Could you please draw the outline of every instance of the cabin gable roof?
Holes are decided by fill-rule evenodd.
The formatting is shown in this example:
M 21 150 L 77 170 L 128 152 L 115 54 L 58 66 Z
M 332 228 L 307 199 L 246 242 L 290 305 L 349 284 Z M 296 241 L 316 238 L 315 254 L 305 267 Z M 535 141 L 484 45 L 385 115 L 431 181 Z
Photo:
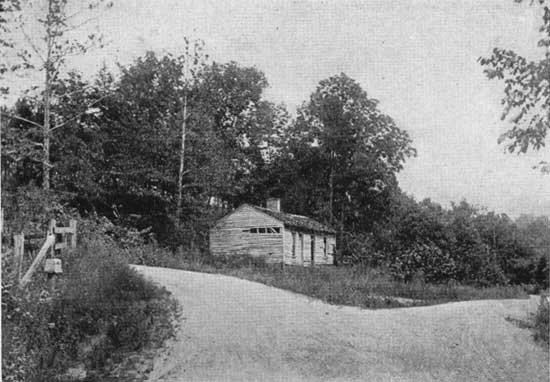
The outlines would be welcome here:
M 295 229 L 299 231 L 303 231 L 323 233 L 335 235 L 336 231 L 331 227 L 321 223 L 311 218 L 305 216 L 276 211 L 261 207 L 249 204 L 243 204 L 221 218 L 214 224 L 213 228 L 218 226 L 229 217 L 239 211 L 249 208 L 259 213 L 264 214 L 281 222 L 286 227 Z
M 311 218 L 301 215 L 292 214 L 273 210 L 253 205 L 250 205 L 251 207 L 260 212 L 268 215 L 282 222 L 286 226 L 299 230 L 308 231 L 331 234 L 335 234 L 337 232 L 334 229 L 327 225 L 321 223 Z

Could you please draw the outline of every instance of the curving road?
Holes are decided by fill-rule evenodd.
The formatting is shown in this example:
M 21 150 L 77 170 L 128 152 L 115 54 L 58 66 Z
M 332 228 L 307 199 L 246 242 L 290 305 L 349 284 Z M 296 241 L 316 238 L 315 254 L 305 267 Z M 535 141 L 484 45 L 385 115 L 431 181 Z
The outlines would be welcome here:
M 149 381 L 417 381 L 549 381 L 548 353 L 534 343 L 529 330 L 521 329 L 504 319 L 508 316 L 523 319 L 529 310 L 536 310 L 537 300 L 491 300 L 451 303 L 437 306 L 376 310 L 364 310 L 352 307 L 332 306 L 316 300 L 261 284 L 226 276 L 152 267 L 135 266 L 141 273 L 171 291 L 181 304 L 183 312 L 177 337 L 169 343 L 156 360 Z

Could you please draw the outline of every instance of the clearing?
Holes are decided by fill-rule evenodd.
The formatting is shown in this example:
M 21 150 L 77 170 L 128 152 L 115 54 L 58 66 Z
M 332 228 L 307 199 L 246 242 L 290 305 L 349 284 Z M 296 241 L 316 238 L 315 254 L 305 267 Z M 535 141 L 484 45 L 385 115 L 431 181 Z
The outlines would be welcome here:
M 169 342 L 155 361 L 148 381 L 424 381 L 548 381 L 549 369 L 547 352 L 532 341 L 531 332 L 507 321 L 505 317 L 524 319 L 527 311 L 535 311 L 538 300 L 493 300 L 458 302 L 434 306 L 392 309 L 368 310 L 352 307 L 333 306 L 301 295 L 233 277 L 162 268 L 135 266 L 145 276 L 166 287 L 179 300 L 183 311 L 177 337 Z

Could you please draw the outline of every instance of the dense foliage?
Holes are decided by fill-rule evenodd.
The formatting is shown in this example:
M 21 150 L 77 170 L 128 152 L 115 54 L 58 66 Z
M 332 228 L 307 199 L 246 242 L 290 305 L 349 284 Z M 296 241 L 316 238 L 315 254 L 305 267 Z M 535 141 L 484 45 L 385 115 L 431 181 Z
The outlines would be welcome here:
M 463 201 L 447 209 L 429 200 L 416 201 L 399 190 L 396 177 L 408 157 L 416 155 L 409 136 L 391 117 L 381 112 L 375 99 L 370 98 L 360 84 L 342 73 L 323 80 L 293 118 L 282 105 L 275 105 L 262 98 L 268 83 L 263 73 L 254 67 L 244 67 L 234 62 L 224 64 L 203 62 L 192 72 L 192 80 L 182 77 L 190 57 L 158 56 L 150 52 L 114 74 L 102 69 L 91 82 L 72 72 L 56 84 L 66 96 L 54 108 L 60 122 L 59 132 L 52 141 L 52 188 L 82 214 L 97 214 L 108 218 L 116 225 L 150 233 L 161 245 L 206 251 L 208 227 L 222 214 L 244 202 L 260 204 L 269 196 L 282 197 L 285 211 L 311 216 L 334 226 L 338 233 L 338 262 L 386 268 L 396 278 L 406 282 L 417 279 L 435 283 L 459 282 L 480 285 L 529 284 L 547 287 L 550 226 L 547 218 L 522 217 L 515 221 L 506 216 L 480 210 Z M 41 181 L 39 130 L 33 123 L 42 119 L 42 105 L 36 98 L 25 97 L 6 113 L 19 116 L 3 126 L 2 172 L 4 189 L 12 192 Z M 186 117 L 182 210 L 180 220 L 175 213 L 178 190 L 182 121 Z
M 390 221 L 377 235 L 377 249 L 386 254 L 386 258 L 393 273 L 399 278 L 411 279 L 417 276 L 431 282 L 446 282 L 451 280 L 484 286 L 510 284 L 536 284 L 543 288 L 548 288 L 548 248 L 543 241 L 550 239 L 550 219 L 543 217 L 534 219 L 524 216 L 518 219 L 519 225 L 506 215 L 481 211 L 464 201 L 453 205 L 451 209 L 445 209 L 429 200 L 425 200 L 418 203 L 406 196 L 401 196 L 393 211 Z
M 177 308 L 167 291 L 158 287 L 147 281 L 128 266 L 124 259 L 124 243 L 135 245 L 144 243 L 138 237 L 132 239 L 132 231 L 118 231 L 106 220 L 98 217 L 78 220 L 79 246 L 74 252 L 62 253 L 63 275 L 53 288 L 44 273 L 38 272 L 29 286 L 24 289 L 18 288 L 13 254 L 7 253 L 2 256 L 2 381 L 45 381 L 56 380 L 70 368 L 76 368 L 86 372 L 88 381 L 110 380 L 117 365 L 120 373 L 120 365 L 126 357 L 139 350 L 159 346 L 174 332 L 172 319 L 177 312 Z M 49 218 L 55 218 L 61 223 L 77 216 L 52 193 L 35 188 L 21 188 L 15 194 L 3 193 L 3 204 L 8 206 L 6 210 L 5 232 L 39 232 L 47 223 Z M 23 262 L 24 270 L 28 267 L 32 258 L 28 252 Z M 34 250 L 32 243 L 26 243 L 27 251 Z

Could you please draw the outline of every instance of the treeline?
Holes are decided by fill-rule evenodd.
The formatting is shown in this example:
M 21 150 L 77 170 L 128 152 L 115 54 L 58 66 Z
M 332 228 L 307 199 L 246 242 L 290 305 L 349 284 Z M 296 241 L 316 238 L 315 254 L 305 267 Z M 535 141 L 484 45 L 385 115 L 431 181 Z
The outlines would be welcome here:
M 514 221 L 506 215 L 483 211 L 463 201 L 446 209 L 428 199 L 418 202 L 405 195 L 399 195 L 386 222 L 367 234 L 357 237 L 352 237 L 344 251 L 356 261 L 363 262 L 374 266 L 383 265 L 388 267 L 393 275 L 405 281 L 419 278 L 425 281 L 438 283 L 451 281 L 481 286 L 516 284 L 534 284 L 548 289 L 548 259 L 550 255 L 550 219 L 546 217 L 535 217 L 524 215 Z
M 260 70 L 235 63 L 211 63 L 200 57 L 158 56 L 150 52 L 114 73 L 104 69 L 91 81 L 74 72 L 57 82 L 53 89 L 54 128 L 51 145 L 51 186 L 64 201 L 84 214 L 97 213 L 123 226 L 150 230 L 161 245 L 206 250 L 208 226 L 228 210 L 244 202 L 260 204 L 269 196 L 281 197 L 285 211 L 311 216 L 333 225 L 339 234 L 339 262 L 388 267 L 395 276 L 406 280 L 416 278 L 434 282 L 458 281 L 483 285 L 514 283 L 547 284 L 547 259 L 550 227 L 546 218 L 513 221 L 504 215 L 481 212 L 463 202 L 447 210 L 429 201 L 417 202 L 403 194 L 397 184 L 396 173 L 402 169 L 406 159 L 416 154 L 408 134 L 389 116 L 380 111 L 377 100 L 370 98 L 357 82 L 342 73 L 323 80 L 293 116 L 281 105 L 272 104 L 262 96 L 269 83 Z M 39 97 L 25 96 L 11 109 L 3 111 L 2 144 L 2 178 L 6 203 L 24 187 L 41 186 L 42 170 L 41 123 L 44 111 Z M 182 139 L 184 144 L 183 170 L 180 174 Z M 177 207 L 181 187 L 181 215 Z

